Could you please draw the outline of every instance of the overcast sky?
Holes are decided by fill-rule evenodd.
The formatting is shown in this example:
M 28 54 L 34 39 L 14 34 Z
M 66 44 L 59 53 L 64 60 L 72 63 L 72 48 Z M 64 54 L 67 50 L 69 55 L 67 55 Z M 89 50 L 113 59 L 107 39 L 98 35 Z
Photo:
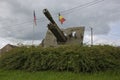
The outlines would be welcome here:
M 46 30 L 47 32 L 47 27 L 46 27 L 49 22 L 42 13 L 43 9 L 47 8 L 51 13 L 56 22 L 59 26 L 61 28 L 76 27 L 81 26 L 85 26 L 86 30 L 85 31 L 84 43 L 90 43 L 90 27 L 92 27 L 94 32 L 94 44 L 103 44 L 107 43 L 115 45 L 120 45 L 120 0 L 0 0 L 0 48 L 9 43 L 12 44 L 23 43 L 27 44 L 31 44 L 32 39 L 34 39 L 34 44 L 37 44 L 41 42 L 41 41 L 45 36 Z M 60 24 L 58 20 L 58 13 L 60 12 L 62 16 L 63 15 L 66 20 L 63 25 Z M 35 27 L 33 32 L 33 10 L 35 10 L 37 19 L 37 26 Z

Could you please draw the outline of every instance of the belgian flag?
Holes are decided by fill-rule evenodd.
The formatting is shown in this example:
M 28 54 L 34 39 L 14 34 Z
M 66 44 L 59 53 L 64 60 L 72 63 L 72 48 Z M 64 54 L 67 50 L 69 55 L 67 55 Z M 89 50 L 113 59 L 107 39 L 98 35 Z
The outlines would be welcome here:
M 66 21 L 64 17 L 60 15 L 60 12 L 59 15 L 59 20 L 61 23 L 62 25 L 64 21 Z

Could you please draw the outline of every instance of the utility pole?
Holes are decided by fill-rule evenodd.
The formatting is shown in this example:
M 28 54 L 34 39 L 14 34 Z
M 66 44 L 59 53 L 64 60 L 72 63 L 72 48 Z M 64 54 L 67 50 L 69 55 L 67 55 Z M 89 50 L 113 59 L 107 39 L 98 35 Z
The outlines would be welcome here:
M 93 46 L 93 29 L 94 28 L 90 27 L 91 31 L 91 46 Z

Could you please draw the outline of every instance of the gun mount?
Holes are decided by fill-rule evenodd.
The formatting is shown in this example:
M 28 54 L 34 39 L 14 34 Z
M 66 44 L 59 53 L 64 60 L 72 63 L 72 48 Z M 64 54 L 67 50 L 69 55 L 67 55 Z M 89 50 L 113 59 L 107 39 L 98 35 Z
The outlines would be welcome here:
M 53 47 L 57 46 L 61 44 L 81 44 L 79 45 L 83 44 L 83 40 L 85 27 L 83 26 L 79 27 L 75 27 L 64 29 L 60 29 L 56 23 L 47 9 L 44 9 L 43 12 L 46 17 L 50 22 L 47 26 L 48 28 L 48 30 L 44 39 L 42 40 L 41 45 L 41 46 L 46 47 Z
M 43 12 L 44 14 L 50 22 L 47 27 L 48 27 L 48 28 L 54 35 L 57 39 L 57 42 L 62 43 L 67 41 L 67 39 L 64 34 L 57 25 L 53 19 L 51 15 L 47 9 L 44 9 Z

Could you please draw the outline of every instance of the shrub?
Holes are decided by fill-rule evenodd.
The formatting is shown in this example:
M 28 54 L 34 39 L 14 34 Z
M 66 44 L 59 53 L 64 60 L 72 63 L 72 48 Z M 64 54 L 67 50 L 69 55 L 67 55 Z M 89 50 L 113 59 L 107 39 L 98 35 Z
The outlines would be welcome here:
M 86 46 L 81 46 L 75 45 L 73 46 L 62 46 L 55 48 L 30 47 L 30 48 L 23 47 L 14 49 L 11 51 L 3 54 L 1 58 L 0 59 L 0 67 L 6 69 L 14 69 L 23 70 L 34 71 L 51 70 L 64 71 L 81 72 L 93 72 L 109 70 L 116 69 L 120 70 L 120 48 L 110 46 L 106 45 L 102 46 L 94 46 L 90 47 Z

